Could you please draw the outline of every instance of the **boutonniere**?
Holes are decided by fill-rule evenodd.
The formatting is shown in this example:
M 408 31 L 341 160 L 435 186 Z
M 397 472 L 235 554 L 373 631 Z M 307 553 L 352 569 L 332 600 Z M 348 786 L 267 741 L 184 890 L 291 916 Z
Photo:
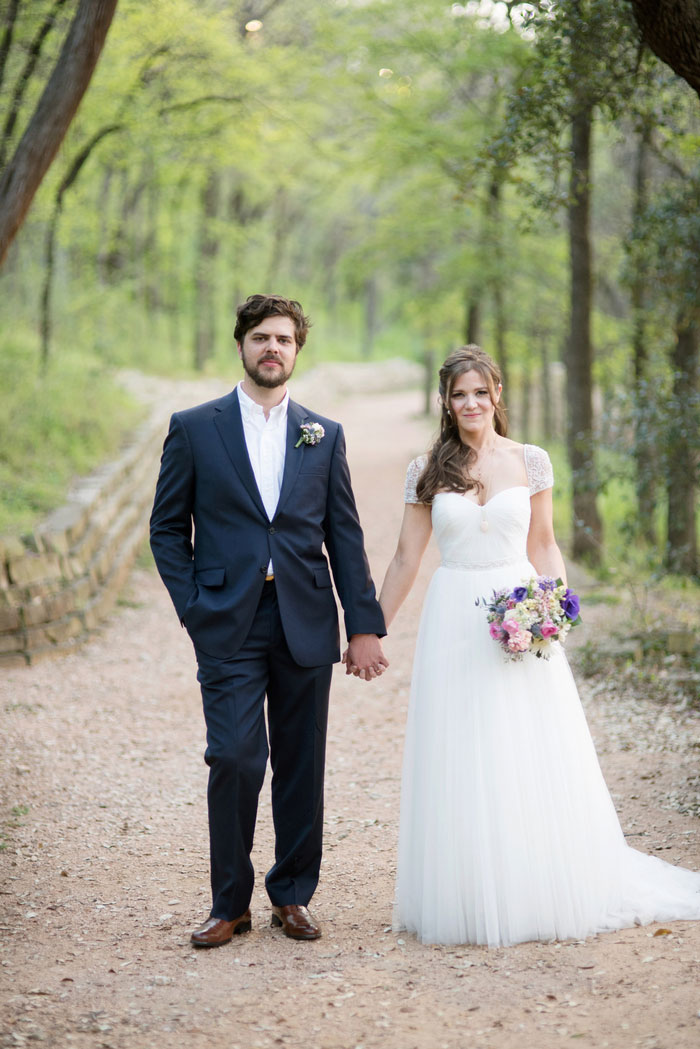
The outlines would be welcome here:
M 325 435 L 324 427 L 320 423 L 301 423 L 301 434 L 294 448 L 298 448 L 302 443 L 313 446 L 319 443 Z

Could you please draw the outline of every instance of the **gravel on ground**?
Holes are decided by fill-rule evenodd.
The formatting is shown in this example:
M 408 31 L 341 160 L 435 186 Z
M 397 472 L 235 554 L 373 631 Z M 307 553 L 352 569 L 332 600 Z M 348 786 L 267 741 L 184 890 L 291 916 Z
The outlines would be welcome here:
M 323 938 L 310 944 L 289 941 L 271 926 L 261 875 L 273 861 L 268 783 L 262 793 L 254 856 L 258 876 L 253 902 L 253 931 L 216 951 L 195 951 L 188 933 L 207 916 L 209 903 L 204 730 L 191 646 L 145 553 L 112 617 L 90 641 L 64 658 L 4 673 L 0 688 L 3 759 L 0 775 L 0 1045 L 120 1049 L 272 1049 L 277 1046 L 331 1049 L 546 1049 L 573 1044 L 599 1049 L 696 1049 L 700 1044 L 700 922 L 635 928 L 578 942 L 532 943 L 504 949 L 427 946 L 391 931 L 401 754 L 414 640 L 423 591 L 438 559 L 431 546 L 415 587 L 385 645 L 392 666 L 378 682 L 363 683 L 335 669 L 328 740 L 325 857 L 312 911 L 323 925 Z M 697 816 L 681 803 L 698 772 L 700 717 L 693 705 L 658 705 L 649 689 L 636 693 L 618 667 L 602 677 L 577 675 L 602 766 L 630 844 L 697 870 L 700 866 Z M 400 375 L 370 395 L 365 381 L 335 402 L 331 384 L 300 381 L 299 399 L 345 423 L 352 472 L 373 572 L 378 583 L 392 554 L 402 513 L 403 476 L 407 462 L 426 447 L 433 425 L 421 414 L 422 394 L 401 389 Z M 573 660 L 610 635 L 610 607 L 592 602 L 585 625 L 570 636 Z M 167 391 L 177 406 L 213 395 L 171 384 Z M 596 592 L 593 580 L 573 570 L 574 583 L 585 599 Z

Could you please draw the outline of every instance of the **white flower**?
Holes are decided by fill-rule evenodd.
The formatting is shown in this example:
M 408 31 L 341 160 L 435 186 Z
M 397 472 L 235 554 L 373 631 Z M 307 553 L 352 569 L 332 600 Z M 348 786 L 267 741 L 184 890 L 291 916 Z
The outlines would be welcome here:
M 303 443 L 313 446 L 319 443 L 325 435 L 325 429 L 320 423 L 301 423 L 301 435 L 295 446 L 298 447 Z

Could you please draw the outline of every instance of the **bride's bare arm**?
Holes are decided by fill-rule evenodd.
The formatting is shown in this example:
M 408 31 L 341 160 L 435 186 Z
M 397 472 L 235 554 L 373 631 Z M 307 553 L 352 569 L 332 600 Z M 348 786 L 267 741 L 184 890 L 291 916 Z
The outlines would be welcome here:
M 566 584 L 566 570 L 563 558 L 556 541 L 553 528 L 552 489 L 549 488 L 539 492 L 531 497 L 531 518 L 527 543 L 527 551 L 529 559 L 539 574 L 562 579 Z
M 411 588 L 415 579 L 432 530 L 430 507 L 419 503 L 406 503 L 396 551 L 386 573 L 379 598 L 387 629 Z

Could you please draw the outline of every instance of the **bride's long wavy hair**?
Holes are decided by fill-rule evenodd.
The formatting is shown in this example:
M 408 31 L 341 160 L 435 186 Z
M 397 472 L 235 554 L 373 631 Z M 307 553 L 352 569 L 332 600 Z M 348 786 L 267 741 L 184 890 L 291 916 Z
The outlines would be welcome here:
M 470 467 L 475 457 L 473 449 L 461 440 L 458 426 L 449 408 L 453 386 L 458 376 L 475 369 L 482 376 L 495 409 L 494 422 L 495 432 L 502 436 L 507 436 L 507 415 L 502 400 L 496 400 L 498 388 L 501 383 L 501 373 L 495 362 L 478 345 L 468 344 L 449 354 L 439 371 L 439 391 L 441 406 L 439 434 L 428 454 L 428 459 L 417 485 L 417 496 L 420 502 L 430 504 L 438 491 L 454 491 L 462 494 L 472 489 L 478 491 L 483 488 L 482 483 L 470 474 Z

